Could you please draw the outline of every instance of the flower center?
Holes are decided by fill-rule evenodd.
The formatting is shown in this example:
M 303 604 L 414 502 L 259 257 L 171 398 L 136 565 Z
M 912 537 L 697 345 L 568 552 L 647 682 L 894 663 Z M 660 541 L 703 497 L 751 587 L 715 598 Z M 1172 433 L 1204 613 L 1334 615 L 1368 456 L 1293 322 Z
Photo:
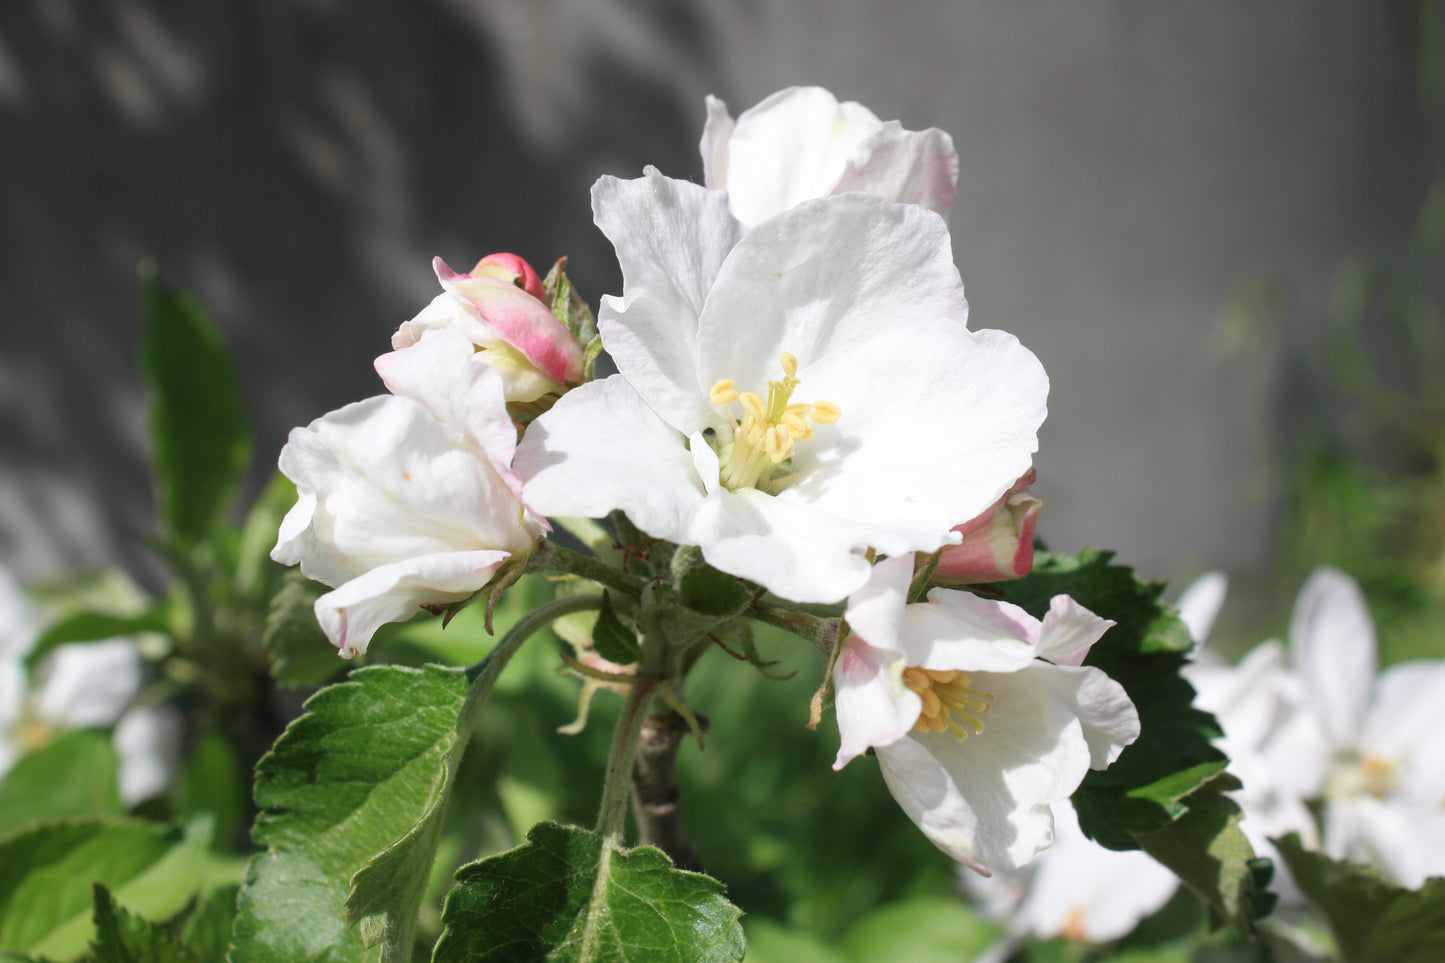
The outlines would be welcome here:
M 785 352 L 780 359 L 785 378 L 769 382 L 767 402 L 753 392 L 738 392 L 732 379 L 721 379 L 711 387 L 710 403 L 723 407 L 734 426 L 733 437 L 719 446 L 720 478 L 723 485 L 732 490 L 750 487 L 764 489 L 775 476 L 786 473 L 786 465 L 798 443 L 812 438 L 815 425 L 837 422 L 842 412 L 832 402 L 791 403 L 791 396 L 801 381 L 796 377 L 798 362 L 794 355 Z M 733 401 L 742 407 L 741 418 L 734 417 Z
M 922 702 L 922 711 L 914 726 L 916 731 L 941 733 L 948 730 L 961 741 L 971 733 L 980 735 L 984 730 L 983 715 L 987 713 L 994 700 L 993 694 L 972 689 L 970 676 L 961 670 L 932 670 L 909 666 L 904 670 L 902 678 L 905 686 L 919 695 Z
M 1338 762 L 1326 781 L 1325 796 L 1333 798 L 1367 795 L 1380 800 L 1401 788 L 1396 762 L 1370 753 L 1360 757 Z

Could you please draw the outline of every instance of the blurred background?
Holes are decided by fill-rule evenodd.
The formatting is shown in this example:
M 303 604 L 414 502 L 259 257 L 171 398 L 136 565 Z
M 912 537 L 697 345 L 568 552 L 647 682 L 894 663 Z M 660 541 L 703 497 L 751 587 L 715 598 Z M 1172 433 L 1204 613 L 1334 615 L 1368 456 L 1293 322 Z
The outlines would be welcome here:
M 146 400 L 135 362 L 139 333 L 137 262 L 154 256 L 167 283 L 191 292 L 215 318 L 239 362 L 258 454 L 251 485 L 260 487 L 289 428 L 381 389 L 369 365 L 396 326 L 434 295 L 433 254 L 462 267 L 492 250 L 515 250 L 543 269 L 561 254 L 590 301 L 621 288 L 609 248 L 591 223 L 587 189 L 600 173 L 636 176 L 645 164 L 699 181 L 703 96 L 715 92 L 737 113 L 784 85 L 821 84 L 911 128 L 942 126 L 956 139 L 962 170 L 951 226 L 975 326 L 1014 331 L 1044 362 L 1054 383 L 1038 461 L 1045 541 L 1061 551 L 1108 546 L 1152 577 L 1186 578 L 1212 567 L 1279 575 L 1262 606 L 1286 607 L 1305 567 L 1349 560 L 1364 538 L 1401 539 L 1398 515 L 1304 531 L 1330 511 L 1379 513 L 1377 481 L 1432 478 L 1442 445 L 1387 434 L 1398 408 L 1370 409 L 1316 358 L 1338 319 L 1340 280 L 1363 253 L 1388 266 L 1409 261 L 1433 173 L 1431 67 L 1419 59 L 1434 39 L 1419 4 L 1297 1 L 1209 4 L 1128 0 L 868 3 L 861 0 L 418 0 L 406 4 L 356 0 L 7 0 L 0 13 L 0 559 L 26 581 L 114 561 L 156 585 L 156 564 L 136 536 L 154 528 L 146 455 Z M 1409 409 L 1419 344 L 1368 334 L 1391 326 L 1371 281 L 1357 276 L 1360 330 Z M 1328 480 L 1331 504 L 1303 508 L 1296 494 L 1323 470 L 1366 464 L 1379 455 L 1377 473 Z M 1375 412 L 1354 426 L 1359 452 L 1340 433 L 1358 409 Z

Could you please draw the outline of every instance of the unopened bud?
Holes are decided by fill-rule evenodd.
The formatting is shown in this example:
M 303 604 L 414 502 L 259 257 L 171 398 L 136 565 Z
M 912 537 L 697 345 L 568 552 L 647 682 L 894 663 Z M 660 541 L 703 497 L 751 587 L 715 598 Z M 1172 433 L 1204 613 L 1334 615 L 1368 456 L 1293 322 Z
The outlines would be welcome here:
M 1031 572 L 1034 556 L 1033 538 L 1042 503 L 1024 489 L 1035 481 L 1035 472 L 1031 470 L 1002 497 L 978 517 L 954 528 L 962 537 L 962 544 L 944 547 L 933 579 L 942 584 L 965 584 L 995 582 L 1021 578 Z

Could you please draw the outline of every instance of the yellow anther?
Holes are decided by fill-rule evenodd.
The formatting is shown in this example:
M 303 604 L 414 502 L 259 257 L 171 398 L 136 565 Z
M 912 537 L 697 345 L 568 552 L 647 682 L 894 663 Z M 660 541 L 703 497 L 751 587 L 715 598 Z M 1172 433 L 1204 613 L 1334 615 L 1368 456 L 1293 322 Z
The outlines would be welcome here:
M 739 400 L 745 411 L 760 421 L 767 421 L 767 416 L 766 408 L 762 400 L 757 394 L 750 392 L 740 394 Z
M 714 405 L 724 405 L 736 400 L 740 397 L 740 393 L 734 388 L 734 381 L 730 379 L 720 379 L 713 386 L 710 392 L 710 402 Z
M 941 701 L 936 693 L 931 689 L 925 689 L 920 694 L 923 706 L 922 714 L 930 716 L 937 716 L 940 712 L 942 705 Z
M 813 402 L 811 420 L 818 424 L 829 424 L 837 422 L 841 416 L 841 410 L 836 404 L 826 401 Z
M 795 378 L 798 368 L 798 362 L 795 356 L 788 352 L 784 352 L 781 356 L 780 361 L 786 377 L 791 378 Z
M 786 427 L 793 438 L 800 438 L 809 432 L 809 426 L 806 420 L 798 415 L 788 412 L 781 417 L 782 425 Z
M 947 731 L 959 739 L 984 732 L 984 723 L 980 717 L 988 712 L 994 697 L 990 694 L 972 689 L 970 676 L 965 671 L 954 669 L 929 669 L 915 666 L 905 668 L 902 674 L 902 683 L 920 696 L 920 717 L 915 721 L 914 730 L 923 733 L 941 733 Z

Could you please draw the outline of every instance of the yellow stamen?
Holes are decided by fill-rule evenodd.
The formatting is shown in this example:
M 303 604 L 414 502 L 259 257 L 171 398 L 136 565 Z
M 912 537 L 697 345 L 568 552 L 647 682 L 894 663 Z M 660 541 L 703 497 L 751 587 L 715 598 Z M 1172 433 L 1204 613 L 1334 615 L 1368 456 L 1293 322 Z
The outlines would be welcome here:
M 970 676 L 961 670 L 936 670 L 917 667 L 907 667 L 902 674 L 902 683 L 920 696 L 921 712 L 913 727 L 920 733 L 934 733 L 951 732 L 958 740 L 984 732 L 983 715 L 987 713 L 994 699 L 992 694 L 971 688 Z
M 793 354 L 785 352 L 779 357 L 785 378 L 769 382 L 766 401 L 758 393 L 738 391 L 733 379 L 719 379 L 710 389 L 709 400 L 713 405 L 729 406 L 735 401 L 742 407 L 742 416 L 737 418 L 731 409 L 727 414 L 735 428 L 730 439 L 724 434 L 713 443 L 719 453 L 721 482 L 730 489 L 757 488 L 767 491 L 775 476 L 788 471 L 787 463 L 796 450 L 796 443 L 813 439 L 816 425 L 837 422 L 842 413 L 837 405 L 827 401 L 791 403 L 792 394 L 801 382 L 797 377 L 799 362 Z
M 739 398 L 740 394 L 734 387 L 734 382 L 730 379 L 721 379 L 713 385 L 710 394 L 710 402 L 714 405 L 722 405 L 731 403 Z

